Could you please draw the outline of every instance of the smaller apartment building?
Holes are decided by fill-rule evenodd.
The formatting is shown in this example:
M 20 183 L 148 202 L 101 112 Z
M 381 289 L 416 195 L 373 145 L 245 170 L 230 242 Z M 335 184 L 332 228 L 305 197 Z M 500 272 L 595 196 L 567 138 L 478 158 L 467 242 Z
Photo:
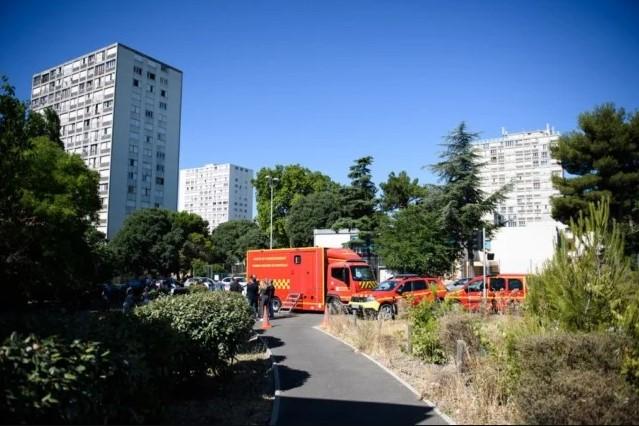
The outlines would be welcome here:
M 251 220 L 253 208 L 253 187 L 251 181 L 253 177 L 253 170 L 231 164 L 209 164 L 202 167 L 180 170 L 178 204 L 178 210 L 197 214 L 208 221 L 211 231 L 222 223 L 232 220 Z

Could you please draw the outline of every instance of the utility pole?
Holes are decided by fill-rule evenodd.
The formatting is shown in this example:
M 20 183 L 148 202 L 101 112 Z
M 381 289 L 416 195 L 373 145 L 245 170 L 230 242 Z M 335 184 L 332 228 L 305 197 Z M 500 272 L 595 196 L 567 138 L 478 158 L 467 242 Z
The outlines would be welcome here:
M 273 243 L 273 198 L 274 182 L 278 182 L 279 178 L 276 177 L 274 178 L 267 174 L 266 178 L 269 182 L 270 190 L 270 241 L 269 248 L 272 249 Z
M 482 235 L 483 257 L 483 302 L 485 306 L 487 299 L 487 291 L 486 268 L 487 255 L 486 250 L 486 232 L 485 227 L 482 227 Z

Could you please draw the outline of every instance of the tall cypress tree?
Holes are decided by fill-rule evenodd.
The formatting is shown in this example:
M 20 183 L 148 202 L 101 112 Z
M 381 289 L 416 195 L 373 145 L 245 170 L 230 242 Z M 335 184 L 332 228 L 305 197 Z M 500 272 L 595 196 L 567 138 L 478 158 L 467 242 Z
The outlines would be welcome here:
M 626 236 L 626 248 L 629 253 L 639 254 L 639 112 L 634 114 L 626 114 L 623 108 L 616 109 L 613 104 L 604 104 L 589 112 L 582 113 L 579 117 L 579 129 L 560 137 L 558 144 L 551 148 L 552 157 L 558 160 L 569 175 L 553 177 L 553 183 L 562 195 L 551 199 L 553 218 L 565 223 L 578 218 L 580 211 L 587 215 L 589 202 L 597 202 L 606 198 L 610 198 L 610 216 L 620 224 Z
M 487 195 L 479 188 L 481 163 L 478 154 L 474 151 L 473 142 L 478 138 L 478 134 L 468 131 L 464 121 L 445 137 L 445 151 L 440 155 L 441 161 L 430 167 L 438 175 L 442 183 L 441 190 L 438 196 L 441 209 L 442 221 L 443 226 L 448 230 L 451 239 L 457 247 L 459 255 L 465 254 L 469 261 L 472 257 L 473 250 L 481 248 L 477 246 L 477 235 L 484 227 L 489 236 L 495 227 L 492 221 L 483 220 L 486 216 L 494 211 L 498 203 L 503 200 L 508 189 L 507 185 L 495 193 Z

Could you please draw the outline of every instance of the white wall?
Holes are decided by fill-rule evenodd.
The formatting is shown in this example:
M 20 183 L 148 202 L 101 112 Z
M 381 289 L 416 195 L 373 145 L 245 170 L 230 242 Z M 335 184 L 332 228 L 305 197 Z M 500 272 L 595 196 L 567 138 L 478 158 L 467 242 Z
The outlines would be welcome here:
M 557 228 L 564 229 L 565 225 L 552 221 L 546 221 L 537 223 L 530 223 L 523 227 L 506 227 L 498 229 L 491 242 L 491 250 L 495 255 L 495 260 L 499 265 L 500 273 L 531 273 L 542 267 L 545 261 L 549 260 L 553 255 L 556 240 Z
M 330 229 L 316 229 L 314 232 L 314 247 L 342 248 L 343 244 L 351 240 L 351 236 L 355 236 L 358 234 L 358 230 L 354 230 L 340 229 L 337 233 Z

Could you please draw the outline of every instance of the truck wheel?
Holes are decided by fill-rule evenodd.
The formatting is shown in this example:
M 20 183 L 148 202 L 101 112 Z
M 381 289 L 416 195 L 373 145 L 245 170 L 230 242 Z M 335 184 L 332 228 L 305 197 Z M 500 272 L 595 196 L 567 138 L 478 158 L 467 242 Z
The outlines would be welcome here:
M 329 299 L 328 307 L 330 314 L 339 314 L 343 313 L 343 307 L 341 301 L 335 298 L 330 298 L 332 299 Z
M 390 304 L 385 304 L 380 306 L 378 314 L 378 319 L 389 320 L 394 319 L 394 309 L 392 305 Z
M 281 305 L 281 301 L 278 297 L 274 297 L 271 303 L 272 303 L 272 305 L 274 313 L 278 313 L 281 308 L 282 304 Z

